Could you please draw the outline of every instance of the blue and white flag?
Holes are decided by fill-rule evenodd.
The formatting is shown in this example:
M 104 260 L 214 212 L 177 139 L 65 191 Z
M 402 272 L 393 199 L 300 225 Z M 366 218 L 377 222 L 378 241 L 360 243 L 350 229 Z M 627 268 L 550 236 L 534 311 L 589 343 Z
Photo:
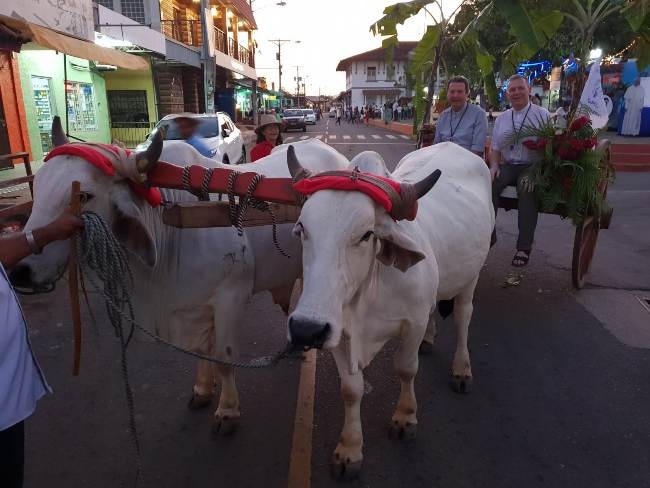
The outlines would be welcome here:
M 592 123 L 593 129 L 599 129 L 606 126 L 609 118 L 609 112 L 611 112 L 611 108 L 608 110 L 602 89 L 602 85 L 600 69 L 600 58 L 594 61 L 590 69 L 589 75 L 584 87 L 581 97 L 578 110 L 582 109 L 587 111 Z

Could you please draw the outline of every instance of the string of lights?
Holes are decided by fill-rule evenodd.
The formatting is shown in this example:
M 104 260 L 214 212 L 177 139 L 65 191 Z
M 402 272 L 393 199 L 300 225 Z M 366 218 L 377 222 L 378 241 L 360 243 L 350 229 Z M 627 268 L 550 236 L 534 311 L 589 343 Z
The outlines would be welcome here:
M 617 53 L 612 55 L 608 55 L 604 57 L 604 61 L 607 63 L 611 62 L 613 59 L 621 57 L 622 55 L 634 46 L 637 40 L 638 39 L 633 39 L 629 44 Z

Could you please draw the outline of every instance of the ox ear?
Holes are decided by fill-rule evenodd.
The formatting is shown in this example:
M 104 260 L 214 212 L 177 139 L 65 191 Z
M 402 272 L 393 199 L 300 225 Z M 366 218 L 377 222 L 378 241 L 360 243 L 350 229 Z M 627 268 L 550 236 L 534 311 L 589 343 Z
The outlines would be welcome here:
M 375 234 L 380 241 L 381 247 L 376 257 L 382 263 L 388 266 L 393 266 L 404 272 L 417 263 L 426 258 L 426 256 L 419 246 L 399 228 L 399 227 L 385 212 L 378 221 L 375 227 Z
M 113 212 L 112 229 L 114 234 L 127 251 L 139 258 L 143 263 L 149 267 L 154 267 L 157 261 L 157 250 L 152 235 L 145 225 L 143 219 L 144 215 L 142 210 L 134 200 L 129 188 L 125 183 L 122 182 L 115 184 L 111 192 L 111 203 L 113 207 Z

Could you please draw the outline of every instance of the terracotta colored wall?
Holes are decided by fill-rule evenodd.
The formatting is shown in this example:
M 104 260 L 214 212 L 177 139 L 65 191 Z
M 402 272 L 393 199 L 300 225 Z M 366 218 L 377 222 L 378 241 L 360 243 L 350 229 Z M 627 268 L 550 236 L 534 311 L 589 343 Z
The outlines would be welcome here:
M 0 51 L 0 87 L 2 87 L 0 94 L 4 108 L 9 138 L 10 146 L 12 152 L 30 152 L 30 161 L 32 157 L 30 149 L 30 142 L 27 129 L 27 124 L 25 112 L 23 96 L 21 87 L 18 63 L 13 53 L 5 51 Z M 16 160 L 13 164 L 17 164 Z

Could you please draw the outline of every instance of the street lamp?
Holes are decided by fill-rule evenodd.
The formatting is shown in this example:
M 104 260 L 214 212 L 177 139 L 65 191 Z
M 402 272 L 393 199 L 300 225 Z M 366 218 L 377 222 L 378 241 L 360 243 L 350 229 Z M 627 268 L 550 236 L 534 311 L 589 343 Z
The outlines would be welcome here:
M 282 75 L 281 52 L 281 47 L 283 43 L 289 42 L 293 42 L 297 44 L 302 42 L 299 40 L 294 40 L 294 41 L 287 39 L 272 39 L 268 41 L 273 43 L 277 46 L 278 50 L 276 54 L 276 58 L 278 62 L 278 90 L 280 93 L 280 101 L 279 108 L 282 109 Z

